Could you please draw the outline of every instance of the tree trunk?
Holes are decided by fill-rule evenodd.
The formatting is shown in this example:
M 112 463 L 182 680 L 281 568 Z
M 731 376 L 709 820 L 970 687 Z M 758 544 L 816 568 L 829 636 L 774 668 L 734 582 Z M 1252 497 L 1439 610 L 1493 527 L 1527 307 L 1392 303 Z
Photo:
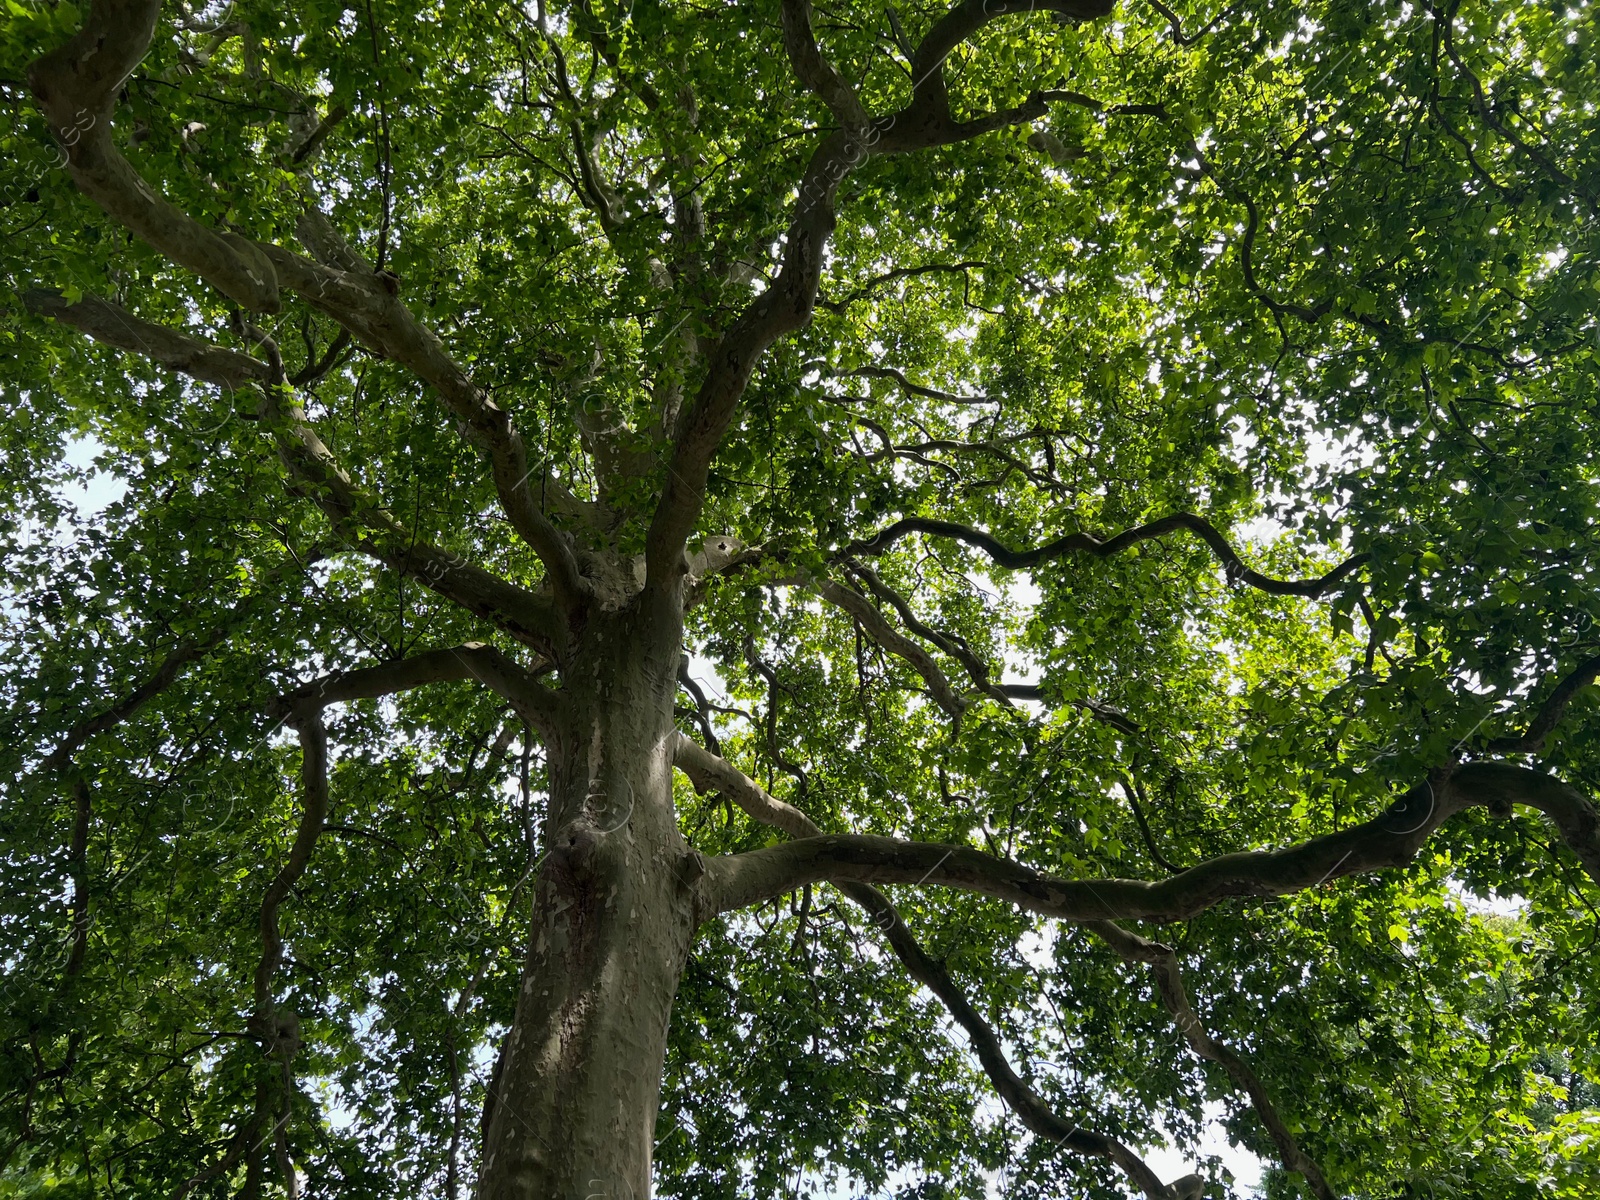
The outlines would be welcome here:
M 549 740 L 550 812 L 545 826 L 546 852 L 536 885 L 528 951 L 516 1012 L 488 1097 L 480 1200 L 647 1200 L 669 1012 L 697 921 L 693 903 L 699 862 L 677 830 L 672 802 L 673 701 L 681 634 L 630 612 L 593 614 L 572 662 L 563 671 L 563 727 Z

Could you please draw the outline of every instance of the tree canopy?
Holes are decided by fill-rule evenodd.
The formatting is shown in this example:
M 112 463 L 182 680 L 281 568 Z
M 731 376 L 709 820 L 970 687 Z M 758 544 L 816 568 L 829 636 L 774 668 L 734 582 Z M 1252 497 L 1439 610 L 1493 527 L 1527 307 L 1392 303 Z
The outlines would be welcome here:
M 660 1081 L 643 1182 L 662 1196 L 1157 1197 L 1242 1194 L 1200 1142 L 1209 1122 L 1269 1164 L 1268 1195 L 1586 1197 L 1600 1181 L 1600 709 L 1590 686 L 1600 675 L 1600 36 L 1591 4 L 1319 0 L 1303 5 L 1017 0 L 489 3 L 7 0 L 2 38 L 0 583 L 0 1196 L 522 1196 L 489 1168 L 484 1145 L 517 1145 L 518 1105 L 494 1104 L 549 929 L 582 929 L 579 854 L 592 844 L 690 872 L 663 1062 L 616 1061 Z M 668 726 L 612 743 L 618 712 L 646 711 L 660 676 Z M 1198 1178 L 1163 1182 L 1141 1157 L 1170 1139 Z M 644 1200 L 638 1176 L 598 1164 L 592 1193 Z

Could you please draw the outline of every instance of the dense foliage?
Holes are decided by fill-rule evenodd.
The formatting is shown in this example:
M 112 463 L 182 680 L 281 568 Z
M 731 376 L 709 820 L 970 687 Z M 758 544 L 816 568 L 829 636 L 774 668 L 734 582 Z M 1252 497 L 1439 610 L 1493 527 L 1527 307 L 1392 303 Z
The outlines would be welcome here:
M 1067 879 L 1161 879 L 1226 853 L 1291 845 L 1360 824 L 1454 765 L 1504 758 L 1600 790 L 1600 588 L 1600 35 L 1590 3 L 1122 3 L 1106 17 L 1063 4 L 979 22 L 943 65 L 957 116 L 1012 114 L 947 144 L 867 158 L 843 179 L 814 314 L 761 355 L 709 469 L 694 538 L 732 546 L 695 582 L 679 728 L 827 830 L 970 846 Z M 502 507 L 488 455 L 417 367 L 286 285 L 275 313 L 203 281 L 74 184 L 58 147 L 106 132 L 93 112 L 68 129 L 34 103 L 27 72 L 86 19 L 72 4 L 7 0 L 1 47 L 1 470 L 0 1195 L 463 1196 L 473 1189 L 486 1084 L 516 1003 L 532 886 L 546 858 L 544 748 L 502 695 L 459 679 L 328 707 L 331 808 L 307 867 L 281 897 L 277 1002 L 299 1018 L 278 1147 L 297 1182 L 226 1159 L 263 1090 L 262 905 L 297 837 L 302 752 L 278 700 L 315 679 L 470 641 L 537 663 L 529 639 L 464 605 L 380 536 L 431 545 L 537 593 L 552 571 Z M 210 229 L 293 247 L 313 209 L 350 269 L 375 273 L 522 432 L 541 510 L 561 535 L 626 560 L 644 552 L 673 447 L 720 342 L 781 274 L 810 156 L 850 103 L 800 83 L 778 1 L 528 4 L 239 0 L 198 12 L 173 4 L 111 103 L 110 138 L 157 193 Z M 1246 1061 L 1333 1195 L 1581 1197 L 1600 1187 L 1600 884 L 1544 816 L 1508 805 L 1454 814 L 1405 863 L 1138 927 L 1175 949 L 1198 1020 Z M 852 1196 L 1128 1196 L 1125 1174 L 1036 1134 L 996 1097 L 962 1027 L 840 890 L 817 882 L 702 926 L 674 1002 L 656 1143 L 656 1191 L 683 1198 L 790 1196 L 835 1183 Z M 992 1029 L 1028 1090 L 1068 1122 L 1138 1147 L 1195 1145 L 1219 1106 L 1228 1137 L 1275 1163 L 1282 1151 L 1235 1073 L 1201 1056 L 1149 971 L 1088 928 L 966 891 L 893 884 L 904 923 Z M 355 532 L 283 444 L 255 382 L 187 368 L 144 336 L 83 315 L 96 301 L 280 368 L 326 450 L 405 535 Z M 827 68 L 871 115 L 913 103 L 917 48 L 946 6 L 837 3 L 809 14 Z M 708 859 L 784 842 L 719 789 L 676 781 L 678 827 Z M 1200 515 L 1240 559 L 1185 526 L 1103 554 L 1061 546 L 1012 570 L 990 542 L 927 525 L 873 542 L 903 517 L 944 520 L 1022 553 L 1082 530 L 1105 538 L 1185 511 Z M 1315 1194 L 1299 1170 L 1272 1171 L 1270 1195 Z M 1213 1197 L 1238 1194 L 1215 1161 L 1196 1164 Z

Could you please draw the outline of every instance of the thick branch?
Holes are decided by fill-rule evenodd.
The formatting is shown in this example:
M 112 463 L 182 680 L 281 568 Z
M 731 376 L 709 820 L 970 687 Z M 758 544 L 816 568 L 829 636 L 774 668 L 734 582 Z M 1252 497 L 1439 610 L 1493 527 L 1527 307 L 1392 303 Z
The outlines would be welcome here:
M 556 712 L 557 696 L 536 681 L 535 676 L 495 647 L 471 641 L 455 647 L 437 649 L 379 665 L 331 674 L 307 683 L 274 700 L 268 710 L 279 716 L 311 708 L 319 710 L 329 704 L 390 695 L 431 683 L 471 679 L 480 682 L 507 700 L 525 722 L 543 731 L 548 730 Z
M 658 593 L 675 593 L 683 572 L 682 553 L 700 512 L 710 464 L 761 355 L 779 338 L 810 321 L 824 264 L 824 250 L 836 224 L 835 198 L 842 180 L 870 156 L 907 153 L 957 142 L 1045 115 L 1049 100 L 1036 92 L 1025 104 L 963 122 L 950 119 L 941 65 L 952 49 L 990 21 L 1009 14 L 1050 10 L 1080 20 L 1106 15 L 1112 6 L 1104 0 L 962 0 L 932 27 L 913 55 L 914 92 L 911 104 L 895 114 L 849 121 L 819 142 L 800 182 L 778 272 L 772 284 L 744 308 L 708 355 L 709 370 L 694 401 L 678 424 L 663 491 L 647 539 L 647 581 Z M 786 8 L 786 39 L 798 55 L 802 80 L 848 107 L 848 97 L 835 91 L 814 41 L 798 23 L 804 0 L 791 0 Z
M 61 46 L 31 63 L 27 76 L 38 104 L 65 150 L 68 171 L 81 191 L 119 222 L 171 260 L 193 271 L 250 312 L 274 312 L 279 305 L 277 276 L 262 254 L 243 237 L 212 231 L 155 194 L 113 144 L 109 125 L 119 90 L 148 51 L 160 11 L 160 0 L 95 0 L 78 32 Z
M 346 328 L 357 340 L 409 369 L 435 389 L 468 438 L 488 454 L 495 488 L 513 528 L 545 565 L 557 603 L 570 612 L 586 593 L 573 549 L 543 514 L 534 497 L 526 448 L 507 411 L 497 406 L 445 349 L 442 343 L 345 244 L 321 212 L 313 209 L 304 214 L 296 231 L 307 246 L 317 248 L 337 265 L 323 265 L 272 245 L 261 245 L 284 284 Z
M 1056 1145 L 1115 1162 L 1151 1200 L 1171 1200 L 1172 1193 L 1134 1152 L 1114 1139 L 1084 1129 L 1060 1116 L 1016 1074 L 992 1028 L 981 1018 L 943 967 L 927 955 L 883 893 L 866 883 L 844 883 L 840 889 L 865 910 L 873 923 L 883 932 L 910 974 L 941 1000 L 966 1033 L 983 1068 L 1003 1100 L 1035 1134 Z M 729 763 L 679 733 L 673 759 L 699 791 L 719 790 L 756 820 L 798 838 L 819 837 L 822 832 L 803 811 L 772 796 Z
M 24 297 L 31 308 L 76 328 L 98 341 L 134 351 L 201 380 L 248 392 L 257 399 L 258 415 L 271 431 L 286 467 L 307 489 L 335 527 L 353 545 L 536 648 L 548 648 L 559 636 L 559 621 L 548 600 L 501 579 L 448 551 L 419 540 L 379 503 L 361 491 L 318 436 L 294 394 L 279 379 L 276 364 L 224 349 L 204 340 L 139 318 L 100 298 L 88 297 L 69 305 L 55 293 L 35 291 Z
M 1124 961 L 1149 963 L 1161 1000 L 1198 1056 L 1219 1064 L 1247 1095 L 1277 1147 L 1285 1167 L 1303 1176 L 1319 1200 L 1337 1200 L 1316 1162 L 1301 1148 L 1278 1111 L 1260 1078 L 1239 1054 L 1209 1034 L 1189 1002 L 1176 953 L 1164 944 L 1153 942 L 1106 920 L 1089 924 Z
M 1279 580 L 1264 575 L 1247 566 L 1224 536 L 1206 520 L 1194 514 L 1181 512 L 1123 532 L 1105 541 L 1084 531 L 1069 534 L 1038 548 L 1025 551 L 1012 550 L 985 531 L 936 518 L 910 517 L 901 519 L 866 540 L 854 542 L 835 557 L 882 554 L 898 540 L 913 533 L 952 538 L 981 550 L 1000 566 L 1010 569 L 1026 569 L 1071 553 L 1085 553 L 1100 559 L 1110 557 L 1136 544 L 1185 529 L 1199 536 L 1223 563 L 1229 577 L 1274 595 L 1293 595 L 1316 598 L 1326 594 L 1367 560 L 1367 555 L 1354 556 L 1319 578 L 1306 580 Z
M 1108 15 L 1113 7 L 1107 0 L 961 0 L 932 26 L 912 55 L 913 101 L 905 113 L 930 126 L 951 126 L 943 64 L 953 50 L 994 20 L 1008 15 L 1039 12 L 1053 12 L 1074 20 L 1089 20 Z
M 813 32 L 810 0 L 782 0 L 782 26 L 785 49 L 795 74 L 804 86 L 820 98 L 846 129 L 865 129 L 870 120 L 858 96 L 833 65 L 822 56 Z
M 447 550 L 416 538 L 381 503 L 359 490 L 311 426 L 297 397 L 282 385 L 267 385 L 257 390 L 259 414 L 272 433 L 287 469 L 306 485 L 335 528 L 357 548 L 498 627 L 517 640 L 545 651 L 561 640 L 560 619 L 545 598 L 510 583 Z
M 237 351 L 227 349 L 137 317 L 98 297 L 86 295 L 76 302 L 69 302 L 56 290 L 34 289 L 24 292 L 21 298 L 30 311 L 76 328 L 98 342 L 129 351 L 197 379 L 232 391 L 269 379 L 271 372 L 269 364 Z
M 446 353 L 438 338 L 418 322 L 381 276 L 356 270 L 359 261 L 346 261 L 341 269 L 327 267 L 270 244 L 256 242 L 234 233 L 212 231 L 159 196 L 116 148 L 109 129 L 118 91 L 148 50 L 160 12 L 159 0 L 95 0 L 76 35 L 29 66 L 29 79 L 39 106 L 51 123 L 67 157 L 67 167 L 78 187 L 108 214 L 175 263 L 188 268 L 250 312 L 277 311 L 280 286 L 289 288 L 340 322 L 367 345 L 409 368 L 434 387 L 474 440 L 490 454 L 494 482 L 512 525 L 544 562 L 557 600 L 568 612 L 580 602 L 584 590 L 573 551 L 538 508 L 529 487 L 525 448 L 508 418 Z M 201 362 L 198 367 L 228 374 L 243 365 L 230 362 Z
M 1054 878 L 963 845 L 920 843 L 867 835 L 829 835 L 716 859 L 709 865 L 708 884 L 719 912 L 739 909 L 805 885 L 822 881 L 931 884 L 994 896 L 1043 915 L 1074 921 L 1138 919 L 1166 922 L 1188 919 L 1230 897 L 1269 897 L 1289 894 L 1346 876 L 1408 864 L 1433 831 L 1453 815 L 1477 805 L 1506 816 L 1517 803 L 1546 813 L 1595 882 L 1600 886 L 1600 817 L 1593 803 L 1567 784 L 1547 775 L 1502 763 L 1474 763 L 1434 774 L 1402 795 L 1383 814 L 1358 826 L 1283 849 L 1225 854 L 1160 881 L 1120 879 L 1078 880 Z

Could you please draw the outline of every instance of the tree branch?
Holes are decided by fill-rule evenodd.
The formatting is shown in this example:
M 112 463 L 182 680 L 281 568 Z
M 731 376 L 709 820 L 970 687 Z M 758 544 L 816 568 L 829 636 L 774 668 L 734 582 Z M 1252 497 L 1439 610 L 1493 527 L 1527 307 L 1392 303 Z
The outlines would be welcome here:
M 885 378 L 893 380 L 909 395 L 960 405 L 979 405 L 1000 403 L 997 399 L 981 396 L 968 397 L 954 394 L 912 383 L 901 370 L 878 366 L 863 366 L 839 373 L 834 377 L 854 377 Z
M 1285 1167 L 1303 1176 L 1319 1200 L 1338 1200 L 1315 1161 L 1302 1149 L 1277 1110 L 1263 1083 L 1246 1061 L 1231 1048 L 1208 1033 L 1188 999 L 1176 953 L 1168 946 L 1145 939 L 1109 921 L 1090 922 L 1088 928 L 1099 934 L 1124 961 L 1149 963 L 1161 999 L 1196 1054 L 1220 1065 L 1247 1094 L 1277 1147 Z
M 30 291 L 24 298 L 31 309 L 80 330 L 97 341 L 133 351 L 199 379 L 255 396 L 258 415 L 271 431 L 285 466 L 307 489 L 338 532 L 360 551 L 419 581 L 442 596 L 496 625 L 518 640 L 542 650 L 560 641 L 561 621 L 547 599 L 508 582 L 442 548 L 419 540 L 378 502 L 357 488 L 309 423 L 301 404 L 283 383 L 279 364 L 221 348 L 204 340 L 139 318 L 104 300 L 88 296 L 70 305 L 54 292 Z M 272 351 L 269 341 L 245 324 L 241 327 Z
M 181 639 L 176 647 L 168 653 L 150 676 L 109 707 L 80 721 L 70 728 L 40 766 L 41 773 L 48 774 L 66 767 L 73 755 L 92 738 L 117 726 L 131 718 L 175 681 L 186 666 L 204 657 L 224 641 L 231 629 L 267 593 L 261 589 L 239 600 L 208 631 Z M 323 551 L 314 549 L 298 560 L 287 561 L 269 573 L 269 578 L 292 567 L 305 567 L 323 559 Z
M 76 302 L 70 302 L 55 289 L 31 289 L 22 293 L 23 304 L 31 311 L 79 330 L 98 342 L 140 355 L 154 362 L 232 392 L 271 378 L 270 364 L 247 355 L 144 320 L 96 296 L 86 294 Z
M 967 706 L 966 700 L 957 692 L 929 652 L 894 628 L 865 596 L 833 580 L 807 576 L 806 584 L 812 591 L 850 614 L 876 642 L 911 665 L 925 681 L 936 703 L 955 721 L 959 721 Z
M 776 279 L 748 304 L 722 335 L 708 356 L 709 370 L 693 403 L 679 420 L 662 493 L 646 541 L 647 586 L 661 594 L 676 593 L 683 574 L 683 551 L 700 513 L 708 469 L 759 359 L 776 340 L 810 321 L 824 264 L 824 250 L 836 224 L 835 196 L 843 179 L 870 156 L 905 153 L 946 145 L 1043 115 L 1049 102 L 1038 92 L 1025 105 L 962 123 L 950 117 L 942 72 L 943 61 L 955 47 L 991 21 L 1010 14 L 1049 11 L 1080 20 L 1106 15 L 1112 9 L 1108 0 L 962 0 L 933 25 L 913 55 L 913 98 L 909 105 L 893 115 L 856 119 L 841 79 L 825 65 L 810 33 L 801 0 L 790 0 L 785 10 L 785 36 L 804 84 L 821 89 L 852 118 L 822 139 L 809 161 L 799 185 Z
M 810 0 L 783 0 L 781 18 L 784 46 L 795 75 L 805 87 L 821 99 L 845 129 L 864 130 L 871 120 L 855 91 L 822 55 L 816 41 L 812 25 L 812 8 Z
M 968 270 L 986 268 L 989 264 L 978 261 L 965 261 L 952 264 L 929 264 L 918 267 L 899 268 L 873 277 L 835 302 L 818 296 L 817 305 L 837 314 L 843 314 L 851 304 L 868 297 L 875 288 L 889 282 L 936 273 L 951 273 L 965 275 Z
M 118 91 L 149 49 L 160 12 L 159 0 L 94 0 L 80 30 L 65 43 L 31 63 L 28 75 L 37 102 L 64 147 L 68 170 L 80 190 L 111 216 L 173 262 L 188 268 L 250 312 L 278 311 L 280 287 L 287 287 L 338 321 L 365 344 L 410 369 L 435 388 L 475 441 L 489 452 L 495 486 L 513 526 L 545 564 L 558 605 L 570 615 L 586 593 L 573 550 L 535 504 L 529 486 L 525 447 L 509 419 L 447 354 L 436 336 L 420 324 L 380 276 L 347 260 L 343 270 L 326 267 L 271 244 L 256 242 L 232 232 L 215 233 L 154 192 L 116 147 L 109 131 Z M 306 220 L 327 225 L 320 212 Z M 239 364 L 219 364 L 225 372 Z
M 28 76 L 36 101 L 65 150 L 68 171 L 80 190 L 116 220 L 174 262 L 193 271 L 250 312 L 275 312 L 279 306 L 278 280 L 271 266 L 251 243 L 235 234 L 214 232 L 155 194 L 116 148 L 110 136 L 110 120 L 121 87 L 147 53 L 159 16 L 161 0 L 94 0 L 77 34 L 30 64 Z
M 1166 922 L 1188 919 L 1231 897 L 1274 897 L 1312 888 L 1341 877 L 1405 865 L 1440 824 L 1465 809 L 1481 806 L 1506 817 L 1516 803 L 1543 811 L 1600 887 L 1600 814 L 1589 799 L 1554 777 L 1502 763 L 1473 763 L 1437 772 L 1402 795 L 1379 816 L 1360 825 L 1283 849 L 1225 854 L 1160 881 L 1120 879 L 1078 880 L 1055 878 L 966 846 L 911 842 L 869 835 L 830 835 L 714 859 L 708 867 L 707 883 L 717 911 L 732 911 L 815 882 L 915 883 L 950 887 L 1000 898 L 1042 915 L 1079 922 L 1130 919 Z
M 305 871 L 326 817 L 329 797 L 327 737 L 319 705 L 307 703 L 294 708 L 290 718 L 300 736 L 302 752 L 301 790 L 302 794 L 302 816 L 287 858 L 275 875 L 261 902 L 259 920 L 263 950 L 254 975 L 255 1010 L 257 1021 L 270 1021 L 275 1007 L 271 992 L 273 978 L 282 958 L 282 941 L 277 918 L 278 907 Z
M 1136 544 L 1185 529 L 1198 535 L 1223 563 L 1229 577 L 1274 595 L 1293 595 L 1315 598 L 1324 595 L 1368 560 L 1368 555 L 1355 555 L 1317 579 L 1286 581 L 1268 577 L 1247 566 L 1224 536 L 1206 520 L 1194 514 L 1181 512 L 1123 532 L 1105 541 L 1084 531 L 1069 534 L 1038 548 L 1025 551 L 1012 550 L 985 531 L 937 518 L 911 517 L 901 519 L 871 537 L 846 546 L 834 558 L 882 554 L 898 540 L 912 533 L 951 538 L 980 549 L 999 565 L 1009 569 L 1027 569 L 1070 553 L 1086 553 L 1098 558 L 1107 558 Z
M 284 716 L 307 709 L 319 710 L 330 704 L 384 696 L 436 682 L 471 680 L 480 682 L 508 701 L 521 719 L 543 732 L 549 731 L 557 714 L 557 695 L 536 681 L 535 672 L 521 666 L 495 647 L 476 641 L 453 647 L 437 649 L 373 666 L 335 673 L 307 683 L 273 700 L 267 708 L 272 715 Z
M 839 888 L 866 911 L 873 924 L 883 933 L 910 974 L 938 997 L 967 1034 L 974 1051 L 996 1091 L 1032 1132 L 1054 1144 L 1116 1163 L 1150 1200 L 1172 1200 L 1173 1194 L 1132 1150 L 1112 1138 L 1083 1129 L 1060 1116 L 1015 1073 L 994 1030 L 982 1019 L 944 968 L 925 953 L 886 896 L 866 883 L 842 883 Z M 719 790 L 754 819 L 799 839 L 822 836 L 819 828 L 802 810 L 773 797 L 741 771 L 680 733 L 674 745 L 674 764 L 688 776 L 698 792 Z
M 1491 740 L 1488 747 L 1490 752 L 1500 754 L 1537 754 L 1550 734 L 1557 726 L 1577 694 L 1600 678 L 1600 654 L 1584 661 L 1559 682 L 1521 735 L 1502 737 Z
M 1063 703 L 1087 712 L 1091 717 L 1130 735 L 1138 735 L 1143 732 L 1140 726 L 1120 711 L 1095 701 L 1084 699 L 1065 699 Z M 1027 700 L 1042 703 L 1051 703 L 1054 699 L 1037 683 L 1000 683 L 997 688 L 1008 698 L 1014 700 Z
M 279 1010 L 273 995 L 273 981 L 284 954 L 277 909 L 305 872 L 325 821 L 329 803 L 328 744 L 319 706 L 305 703 L 293 710 L 289 718 L 299 733 L 302 752 L 302 815 L 288 855 L 269 885 L 260 905 L 259 926 L 263 950 L 254 975 L 254 1010 L 247 1027 L 260 1043 L 264 1055 L 281 1063 L 282 1113 L 267 1137 L 258 1138 L 252 1133 L 248 1146 L 246 1191 L 258 1194 L 263 1146 L 272 1140 L 289 1177 L 286 1130 L 293 1090 L 291 1062 L 301 1045 L 299 1016 L 292 1010 Z M 258 1081 L 254 1112 L 246 1127 L 258 1131 L 268 1120 L 273 1109 L 274 1080 L 264 1077 Z

